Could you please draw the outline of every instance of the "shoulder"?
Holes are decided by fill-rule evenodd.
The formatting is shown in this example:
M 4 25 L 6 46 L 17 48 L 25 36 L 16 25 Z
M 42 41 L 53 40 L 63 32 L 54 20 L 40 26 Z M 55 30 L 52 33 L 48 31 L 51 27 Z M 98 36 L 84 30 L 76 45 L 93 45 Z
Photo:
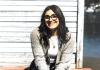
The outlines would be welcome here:
M 32 38 L 33 37 L 35 36 L 35 37 L 40 35 L 39 28 L 37 27 L 38 28 L 34 28 L 31 34 Z
M 71 32 L 70 31 L 66 33 L 67 36 L 71 36 Z
M 38 33 L 39 32 L 39 28 L 37 27 L 33 29 L 32 32 L 33 33 Z
M 66 45 L 65 48 L 73 48 L 74 46 L 75 41 L 74 40 L 71 34 L 71 32 L 67 32 L 66 34 L 67 42 L 64 44 Z
M 39 28 L 37 28 L 39 27 L 35 28 L 32 30 L 32 34 L 39 34 Z
M 74 40 L 73 36 L 71 32 L 67 32 L 66 35 L 66 39 L 68 40 L 67 43 L 73 43 L 74 45 Z
M 72 37 L 71 32 L 67 32 L 66 35 L 66 39 L 68 40 Z

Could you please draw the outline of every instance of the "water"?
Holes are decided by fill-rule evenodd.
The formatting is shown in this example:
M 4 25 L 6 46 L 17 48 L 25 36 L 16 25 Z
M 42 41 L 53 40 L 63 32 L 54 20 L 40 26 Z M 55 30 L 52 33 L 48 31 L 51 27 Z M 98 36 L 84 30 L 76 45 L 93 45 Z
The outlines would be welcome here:
M 87 57 L 91 57 L 100 58 L 100 38 L 85 38 L 84 41 L 84 56 Z
M 84 53 L 84 59 L 83 57 L 84 64 L 83 62 L 84 67 L 89 67 L 93 69 L 94 70 L 100 70 L 100 37 L 90 37 L 92 38 L 85 37 L 84 40 L 84 48 L 83 53 L 84 51 L 83 55 Z

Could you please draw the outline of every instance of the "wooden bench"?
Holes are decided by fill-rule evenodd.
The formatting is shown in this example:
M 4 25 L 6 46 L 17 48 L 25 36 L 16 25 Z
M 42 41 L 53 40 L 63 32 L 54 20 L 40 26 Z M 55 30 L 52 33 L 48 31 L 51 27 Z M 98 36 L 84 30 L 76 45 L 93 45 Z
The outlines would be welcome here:
M 72 69 L 75 70 L 93 70 L 90 68 L 79 68 L 77 69 Z
M 0 70 L 27 70 L 24 66 L 20 66 L 18 67 L 0 67 Z M 71 69 L 74 70 L 93 70 L 90 68 L 79 68 L 77 69 Z
M 25 67 L 24 66 L 21 66 L 17 67 L 0 67 L 0 70 L 25 70 Z

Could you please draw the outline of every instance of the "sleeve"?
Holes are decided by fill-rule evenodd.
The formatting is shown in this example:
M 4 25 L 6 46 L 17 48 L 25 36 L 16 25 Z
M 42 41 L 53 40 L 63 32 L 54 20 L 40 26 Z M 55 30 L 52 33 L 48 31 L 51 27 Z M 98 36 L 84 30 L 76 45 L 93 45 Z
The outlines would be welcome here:
M 54 70 L 70 70 L 70 66 L 71 62 L 72 58 L 71 60 L 73 53 L 74 46 L 74 42 L 72 38 L 72 36 L 69 41 L 68 40 L 67 45 L 66 43 L 63 51 L 61 55 L 62 55 L 61 58 L 61 60 L 57 66 L 56 64 L 56 69 Z
M 41 45 L 39 41 L 39 34 L 38 36 L 39 32 L 37 31 L 33 31 L 31 35 L 31 40 L 32 42 L 31 46 L 32 44 L 32 50 L 35 61 L 35 63 L 39 70 L 49 70 L 49 67 L 46 63 L 44 53 Z

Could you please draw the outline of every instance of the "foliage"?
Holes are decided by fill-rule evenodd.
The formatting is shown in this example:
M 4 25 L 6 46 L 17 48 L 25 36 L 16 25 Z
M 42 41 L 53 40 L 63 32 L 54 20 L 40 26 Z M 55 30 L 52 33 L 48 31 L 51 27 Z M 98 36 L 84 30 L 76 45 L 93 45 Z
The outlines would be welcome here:
M 90 7 L 92 4 L 95 5 L 99 3 L 100 3 L 100 0 L 85 0 L 85 5 L 86 7 Z

